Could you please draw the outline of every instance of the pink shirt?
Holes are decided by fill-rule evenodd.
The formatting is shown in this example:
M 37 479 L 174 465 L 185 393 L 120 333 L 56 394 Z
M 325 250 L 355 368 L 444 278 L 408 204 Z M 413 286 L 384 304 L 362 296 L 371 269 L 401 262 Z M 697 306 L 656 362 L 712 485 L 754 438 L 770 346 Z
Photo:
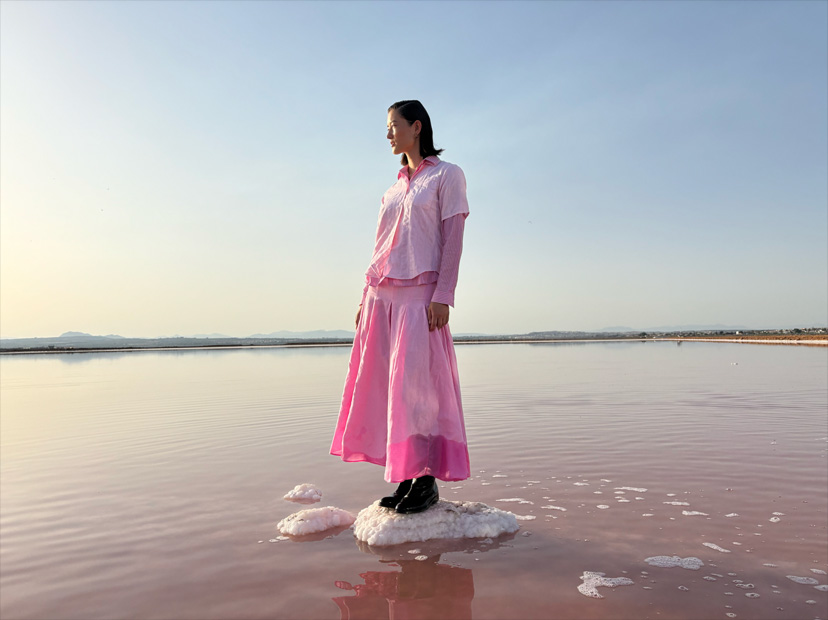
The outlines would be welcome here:
M 464 174 L 458 166 L 441 160 L 435 156 L 429 156 L 422 161 L 410 179 L 407 166 L 400 170 L 397 181 L 383 196 L 378 222 L 374 252 L 366 276 L 367 285 L 377 285 L 384 281 L 397 285 L 411 285 L 438 282 L 432 301 L 453 305 L 461 252 L 464 222 L 469 213 Z

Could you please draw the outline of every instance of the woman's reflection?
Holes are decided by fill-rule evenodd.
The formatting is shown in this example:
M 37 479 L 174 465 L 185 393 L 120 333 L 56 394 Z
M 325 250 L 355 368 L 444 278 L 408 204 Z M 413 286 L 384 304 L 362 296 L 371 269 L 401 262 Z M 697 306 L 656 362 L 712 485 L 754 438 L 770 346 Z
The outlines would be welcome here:
M 353 585 L 339 580 L 335 585 L 341 589 L 354 591 L 355 595 L 332 598 L 340 610 L 341 620 L 410 620 L 421 619 L 472 620 L 471 602 L 475 594 L 472 570 L 439 563 L 440 555 L 436 554 L 425 560 L 397 559 L 394 563 L 402 570 L 386 571 L 370 571 L 360 574 L 365 583 Z

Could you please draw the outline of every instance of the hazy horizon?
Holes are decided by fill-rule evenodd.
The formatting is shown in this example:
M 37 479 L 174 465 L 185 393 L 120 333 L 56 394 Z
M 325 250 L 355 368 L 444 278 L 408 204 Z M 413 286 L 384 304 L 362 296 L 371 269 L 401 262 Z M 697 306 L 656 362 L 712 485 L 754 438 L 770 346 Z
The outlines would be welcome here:
M 777 330 L 824 328 L 828 327 L 826 323 L 816 324 L 795 324 L 780 326 L 764 326 L 756 327 L 741 325 L 707 324 L 708 325 L 694 324 L 636 327 L 618 326 L 581 330 L 566 330 L 553 328 L 534 330 L 527 332 L 453 332 L 453 336 L 466 335 L 484 335 L 489 336 L 518 335 L 526 333 L 561 332 L 606 333 L 617 332 L 664 332 L 685 330 L 689 331 L 722 330 Z M 298 331 L 292 330 L 278 330 L 248 334 L 204 333 L 179 333 L 145 336 L 134 336 L 129 334 L 115 333 L 99 334 L 74 330 L 69 330 L 53 335 L 21 336 L 8 337 L 0 335 L 0 340 L 35 339 L 51 339 L 71 335 L 98 337 L 111 337 L 129 339 L 204 338 L 234 338 L 241 339 L 290 337 L 289 334 L 334 333 L 346 333 L 353 335 L 355 330 L 327 329 Z
M 607 326 L 714 324 L 753 326 L 826 325 L 828 309 L 828 4 L 800 1 L 780 3 L 524 2 L 453 3 L 285 2 L 98 3 L 92 2 L 0 2 L 0 294 L 0 337 L 10 338 L 78 331 L 145 337 L 186 332 L 240 334 L 352 328 L 373 243 L 381 195 L 396 180 L 399 163 L 385 139 L 386 108 L 397 99 L 419 98 L 431 113 L 437 146 L 466 173 L 470 209 L 451 328 L 454 333 L 525 333 L 544 330 L 591 331 Z M 439 10 L 424 33 L 419 15 Z

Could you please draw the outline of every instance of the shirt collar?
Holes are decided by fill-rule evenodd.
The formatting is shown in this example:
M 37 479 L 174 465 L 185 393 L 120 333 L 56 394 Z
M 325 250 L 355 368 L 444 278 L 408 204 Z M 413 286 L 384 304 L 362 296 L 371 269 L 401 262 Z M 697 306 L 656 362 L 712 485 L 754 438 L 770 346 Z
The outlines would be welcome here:
M 425 166 L 435 166 L 440 160 L 438 156 L 434 155 L 427 157 L 423 159 L 418 167 L 415 171 L 415 175 L 419 171 Z M 398 174 L 398 179 L 403 177 L 408 178 L 408 174 L 406 172 L 409 166 L 403 166 L 400 170 Z

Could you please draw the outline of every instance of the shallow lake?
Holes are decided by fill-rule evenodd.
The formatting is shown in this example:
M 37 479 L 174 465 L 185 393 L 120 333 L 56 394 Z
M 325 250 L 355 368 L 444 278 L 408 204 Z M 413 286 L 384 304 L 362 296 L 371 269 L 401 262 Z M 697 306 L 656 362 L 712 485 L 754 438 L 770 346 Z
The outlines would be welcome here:
M 457 352 L 473 475 L 469 481 L 440 484 L 442 498 L 484 502 L 522 516 L 520 531 L 483 546 L 476 540 L 375 548 L 357 544 L 350 529 L 304 541 L 276 540 L 278 520 L 304 507 L 281 499 L 296 483 L 311 482 L 323 490 L 323 502 L 355 513 L 391 490 L 377 465 L 343 462 L 328 454 L 347 366 L 348 347 L 157 351 L 3 356 L 0 361 L 0 610 L 3 619 L 216 618 L 356 619 L 361 618 L 566 618 L 781 618 L 828 618 L 828 348 L 720 343 L 594 342 L 586 343 L 457 345 Z M 603 599 L 585 597 L 577 589 L 586 570 L 632 579 L 634 585 L 598 588 Z M 647 564 L 652 556 L 698 557 L 704 565 L 697 570 Z M 429 559 L 414 560 L 414 546 Z

